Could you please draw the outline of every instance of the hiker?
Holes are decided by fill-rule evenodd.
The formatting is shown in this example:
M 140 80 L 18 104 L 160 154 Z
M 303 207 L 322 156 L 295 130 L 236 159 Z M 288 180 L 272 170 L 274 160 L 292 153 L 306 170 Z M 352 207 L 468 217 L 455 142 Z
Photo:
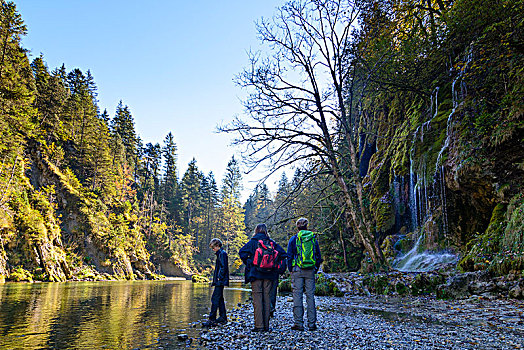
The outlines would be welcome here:
M 286 252 L 281 246 L 269 238 L 266 225 L 260 224 L 256 226 L 253 237 L 239 250 L 240 259 L 245 263 L 245 282 L 251 284 L 254 313 L 254 319 L 255 327 L 251 330 L 254 332 L 270 331 L 269 324 L 271 303 L 270 302 L 270 291 L 273 285 L 274 281 L 278 279 L 278 271 L 280 264 L 285 264 Z
M 322 261 L 318 240 L 315 233 L 307 230 L 309 221 L 305 218 L 301 218 L 297 220 L 296 225 L 299 232 L 292 237 L 289 241 L 287 250 L 288 258 L 288 267 L 291 273 L 292 290 L 293 300 L 293 310 L 294 324 L 290 329 L 300 331 L 304 331 L 303 318 L 304 313 L 303 300 L 303 296 L 304 290 L 306 295 L 308 328 L 311 332 L 317 329 L 317 319 L 314 295 L 315 289 L 315 275 L 319 268 Z
M 217 238 L 213 238 L 210 242 L 209 246 L 216 255 L 216 261 L 212 284 L 215 287 L 211 299 L 211 310 L 209 316 L 208 321 L 203 324 L 203 327 L 212 327 L 218 324 L 226 324 L 227 322 L 225 302 L 223 296 L 224 286 L 229 286 L 229 279 L 228 256 L 224 249 L 222 249 L 222 244 L 221 240 Z M 218 309 L 219 314 L 219 318 L 216 319 Z

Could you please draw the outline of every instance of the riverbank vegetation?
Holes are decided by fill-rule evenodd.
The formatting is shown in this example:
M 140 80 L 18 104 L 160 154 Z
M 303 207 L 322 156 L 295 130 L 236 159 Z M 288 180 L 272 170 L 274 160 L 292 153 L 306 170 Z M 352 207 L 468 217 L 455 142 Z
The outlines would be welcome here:
M 0 279 L 60 281 L 74 279 L 157 278 L 158 274 L 182 276 L 211 270 L 213 257 L 207 246 L 211 237 L 221 237 L 229 253 L 232 273 L 241 271 L 236 252 L 259 222 L 267 222 L 272 237 L 284 246 L 295 230 L 294 221 L 303 215 L 310 219 L 310 227 L 318 232 L 327 271 L 426 270 L 438 266 L 440 256 L 456 256 L 460 271 L 488 270 L 490 274 L 521 276 L 524 268 L 524 189 L 523 20 L 523 1 L 417 1 L 330 0 L 316 1 L 291 1 L 276 10 L 275 18 L 260 20 L 256 29 L 267 50 L 250 56 L 251 62 L 235 79 L 249 93 L 244 101 L 245 114 L 218 128 L 233 135 L 245 154 L 229 160 L 225 176 L 219 184 L 212 173 L 202 174 L 195 158 L 179 178 L 176 141 L 169 131 L 162 143 L 143 143 L 135 129 L 132 108 L 122 101 L 114 111 L 99 110 L 95 80 L 91 72 L 69 67 L 48 67 L 42 54 L 31 61 L 20 40 L 28 32 L 13 2 L 1 0 L 0 58 Z M 282 175 L 273 194 L 263 180 L 243 205 L 240 201 L 242 161 L 250 170 L 268 165 L 270 174 Z M 380 290 L 380 282 L 369 284 Z
M 0 119 L 0 280 L 27 281 L 39 280 L 60 281 L 71 279 L 155 278 L 160 274 L 183 276 L 212 264 L 208 244 L 211 237 L 221 237 L 232 256 L 245 239 L 243 210 L 240 203 L 241 175 L 237 161 L 233 158 L 229 161 L 223 183 L 218 185 L 213 173 L 204 174 L 198 168 L 196 160 L 191 161 L 182 177 L 178 179 L 177 148 L 172 133 L 168 132 L 162 143 L 144 145 L 136 131 L 131 108 L 121 101 L 113 115 L 98 108 L 96 83 L 90 71 L 84 72 L 76 68 L 48 67 L 42 54 L 29 62 L 28 53 L 20 44 L 27 30 L 13 2 L 1 1 L 1 12 Z
M 456 1 L 292 1 L 280 9 L 272 20 L 260 21 L 257 33 L 268 51 L 252 54 L 250 66 L 238 75 L 237 83 L 251 93 L 244 101 L 246 113 L 221 129 L 237 136 L 237 144 L 245 147 L 245 156 L 252 168 L 267 165 L 276 171 L 291 164 L 298 170 L 290 181 L 283 177 L 276 195 L 267 197 L 267 191 L 262 185 L 248 202 L 247 220 L 272 222 L 276 236 L 293 230 L 287 219 L 305 215 L 311 219 L 312 227 L 319 231 L 326 271 L 373 271 L 394 268 L 406 271 L 427 271 L 460 259 L 459 271 L 488 270 L 496 275 L 521 274 L 524 245 L 522 238 L 522 207 L 524 170 L 523 65 L 523 1 Z

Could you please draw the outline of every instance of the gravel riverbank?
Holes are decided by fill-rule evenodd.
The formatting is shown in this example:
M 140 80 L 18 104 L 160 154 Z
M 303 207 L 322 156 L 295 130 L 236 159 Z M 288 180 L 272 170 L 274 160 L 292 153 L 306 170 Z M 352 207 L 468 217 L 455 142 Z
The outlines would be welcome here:
M 520 349 L 524 347 L 524 302 L 509 300 L 475 298 L 459 301 L 445 301 L 432 298 L 415 298 L 357 297 L 352 297 L 316 297 L 318 312 L 318 330 L 313 332 L 307 331 L 302 332 L 289 330 L 292 323 L 292 303 L 289 297 L 279 297 L 275 318 L 271 320 L 272 331 L 268 333 L 254 333 L 250 331 L 253 327 L 252 305 L 248 303 L 240 305 L 229 312 L 229 324 L 201 331 L 199 337 L 187 342 L 186 346 L 205 349 L 410 349 Z

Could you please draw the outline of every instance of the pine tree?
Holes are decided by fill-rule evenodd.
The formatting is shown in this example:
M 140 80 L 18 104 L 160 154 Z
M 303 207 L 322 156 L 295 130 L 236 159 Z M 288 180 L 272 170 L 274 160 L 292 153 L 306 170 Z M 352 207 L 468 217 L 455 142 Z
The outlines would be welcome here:
M 198 224 L 194 221 L 200 214 L 201 207 L 200 188 L 203 175 L 199 170 L 196 164 L 196 159 L 193 158 L 191 162 L 188 164 L 188 168 L 183 176 L 180 187 L 181 197 L 183 206 L 184 218 L 182 220 L 185 234 L 189 234 L 198 236 Z
M 217 185 L 213 174 L 211 171 L 207 176 L 203 177 L 201 184 L 202 210 L 203 211 L 204 227 L 205 234 L 202 234 L 198 247 L 201 253 L 204 253 L 204 256 L 210 256 L 209 250 L 205 249 L 211 238 L 216 235 L 216 226 L 218 218 L 219 198 Z
M 240 170 L 239 165 L 233 155 L 227 166 L 225 175 L 222 182 L 222 187 L 221 194 L 222 198 L 231 198 L 237 201 L 241 200 L 240 199 L 240 194 L 243 187 L 242 184 L 242 176 Z
M 38 111 L 38 117 L 37 122 L 44 133 L 48 142 L 56 142 L 60 144 L 65 140 L 67 136 L 61 116 L 62 115 L 64 106 L 70 94 L 62 79 L 58 76 L 53 75 L 49 72 L 42 55 L 38 56 L 40 57 L 35 58 L 31 64 L 37 90 L 35 105 Z
M 117 107 L 115 116 L 112 121 L 111 126 L 113 133 L 117 133 L 120 137 L 125 148 L 126 160 L 129 166 L 133 169 L 136 165 L 137 145 L 138 140 L 137 135 L 135 131 L 134 120 L 128 107 L 123 105 L 122 101 L 120 101 Z
M 222 183 L 221 193 L 220 214 L 220 220 L 218 225 L 219 231 L 225 241 L 225 250 L 232 256 L 236 256 L 238 251 L 247 240 L 245 232 L 244 211 L 240 203 L 240 192 L 242 188 L 242 178 L 239 166 L 236 160 L 232 157 L 228 164 Z
M 32 105 L 34 97 L 34 81 L 25 50 L 20 45 L 21 37 L 25 35 L 27 30 L 20 15 L 16 10 L 16 6 L 11 2 L 6 2 L 2 0 L 0 16 L 0 141 L 0 153 L 1 159 L 20 153 L 20 147 L 25 137 L 30 133 L 33 126 L 30 119 L 36 114 Z
M 179 195 L 177 168 L 177 147 L 174 141 L 174 137 L 170 131 L 164 140 L 164 146 L 162 150 L 164 158 L 163 199 L 165 210 L 167 214 L 167 220 L 172 226 L 180 222 L 180 207 L 181 205 Z

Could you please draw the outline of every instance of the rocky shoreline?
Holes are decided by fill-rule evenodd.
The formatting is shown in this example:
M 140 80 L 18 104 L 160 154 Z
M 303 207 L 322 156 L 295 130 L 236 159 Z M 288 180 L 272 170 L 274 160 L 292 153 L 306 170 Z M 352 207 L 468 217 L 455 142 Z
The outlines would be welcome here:
M 261 349 L 521 349 L 524 345 L 524 303 L 516 300 L 488 299 L 481 297 L 450 301 L 438 300 L 432 297 L 423 297 L 353 296 L 347 295 L 343 297 L 316 297 L 319 329 L 312 332 L 307 330 L 303 332 L 289 330 L 292 323 L 292 305 L 290 297 L 279 296 L 275 316 L 271 321 L 271 332 L 261 333 L 252 333 L 253 320 L 251 303 L 240 304 L 228 312 L 229 320 L 228 324 L 209 329 L 201 329 L 194 338 L 181 338 L 178 344 L 184 347 L 203 349 L 240 349 L 244 350 Z M 199 328 L 201 324 L 193 324 L 193 328 Z
M 502 276 L 496 276 L 485 270 L 473 272 L 457 273 L 452 269 L 438 271 L 422 272 L 403 272 L 397 271 L 363 274 L 357 272 L 325 274 L 325 278 L 331 282 L 341 294 L 361 296 L 369 296 L 375 294 L 397 296 L 409 295 L 414 296 L 435 296 L 440 299 L 466 299 L 473 296 L 481 296 L 485 298 L 503 298 L 524 299 L 524 277 L 519 274 L 510 274 Z

